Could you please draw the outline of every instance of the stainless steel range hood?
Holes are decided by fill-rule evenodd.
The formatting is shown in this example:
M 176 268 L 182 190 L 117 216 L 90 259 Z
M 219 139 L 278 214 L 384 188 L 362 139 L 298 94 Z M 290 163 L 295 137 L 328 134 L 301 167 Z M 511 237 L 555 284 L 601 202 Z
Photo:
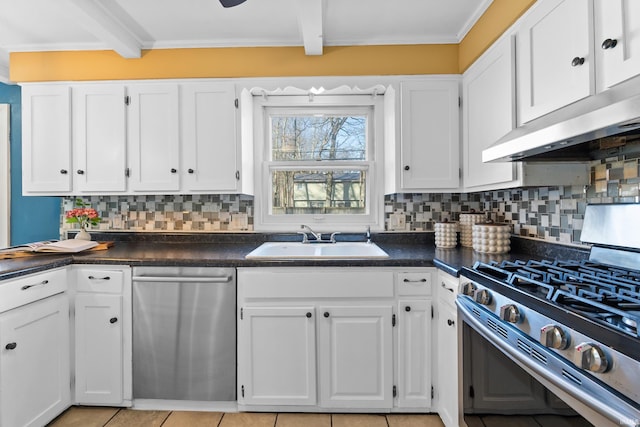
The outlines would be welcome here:
M 589 160 L 589 154 L 600 147 L 593 141 L 615 135 L 628 135 L 640 130 L 640 76 L 594 96 L 582 100 L 530 122 L 514 130 L 490 147 L 484 150 L 482 156 L 484 162 L 530 160 L 556 160 L 560 161 L 575 160 Z

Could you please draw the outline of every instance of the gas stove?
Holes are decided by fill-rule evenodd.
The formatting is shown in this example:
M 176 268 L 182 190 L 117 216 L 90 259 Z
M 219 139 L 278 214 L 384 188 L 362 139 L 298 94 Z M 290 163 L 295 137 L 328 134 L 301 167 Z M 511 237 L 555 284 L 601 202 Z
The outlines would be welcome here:
M 534 373 L 614 425 L 640 426 L 640 382 L 636 380 L 640 371 L 640 270 L 632 268 L 640 265 L 640 239 L 635 224 L 629 224 L 626 219 L 640 218 L 640 205 L 589 205 L 584 221 L 583 240 L 593 244 L 589 260 L 577 261 L 553 260 L 526 260 L 478 263 L 471 268 L 463 268 L 460 294 L 457 303 L 464 321 L 517 363 Z M 626 232 L 620 232 L 619 227 L 627 224 Z M 611 219 L 625 219 L 612 225 Z M 600 420 L 593 424 L 603 425 Z

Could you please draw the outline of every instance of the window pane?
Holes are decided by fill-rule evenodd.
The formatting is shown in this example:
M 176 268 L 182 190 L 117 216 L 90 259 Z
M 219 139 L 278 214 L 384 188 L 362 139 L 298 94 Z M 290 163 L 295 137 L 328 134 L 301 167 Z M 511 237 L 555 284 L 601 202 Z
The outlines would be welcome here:
M 271 116 L 271 135 L 272 161 L 326 160 L 366 160 L 366 142 L 367 116 L 310 115 L 282 116 Z
M 273 200 L 272 211 L 273 215 L 302 214 L 366 214 L 365 198 L 366 184 L 365 186 L 366 172 L 361 170 L 327 170 L 322 171 L 273 171 L 271 176 L 273 188 Z

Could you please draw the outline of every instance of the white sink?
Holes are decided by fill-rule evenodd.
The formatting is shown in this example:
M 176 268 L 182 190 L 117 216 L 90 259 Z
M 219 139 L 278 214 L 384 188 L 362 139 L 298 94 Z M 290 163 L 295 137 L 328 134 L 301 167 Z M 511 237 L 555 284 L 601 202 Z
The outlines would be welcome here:
M 266 242 L 245 256 L 246 259 L 378 259 L 389 258 L 388 254 L 374 243 L 360 242 L 315 243 L 287 242 Z

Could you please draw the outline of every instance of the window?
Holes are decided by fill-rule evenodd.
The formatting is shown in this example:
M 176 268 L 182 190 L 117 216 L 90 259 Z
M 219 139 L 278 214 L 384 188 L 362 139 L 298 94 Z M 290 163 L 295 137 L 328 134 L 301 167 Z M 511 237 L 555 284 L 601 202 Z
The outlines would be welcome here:
M 382 101 L 371 95 L 318 96 L 270 96 L 255 103 L 257 150 L 259 168 L 256 172 L 257 182 L 255 228 L 259 230 L 278 230 L 295 231 L 302 224 L 314 225 L 321 231 L 360 231 L 365 227 L 382 228 L 379 216 L 382 210 L 383 196 L 377 189 L 381 184 L 380 168 L 377 164 L 381 155 L 381 122 L 378 118 Z

